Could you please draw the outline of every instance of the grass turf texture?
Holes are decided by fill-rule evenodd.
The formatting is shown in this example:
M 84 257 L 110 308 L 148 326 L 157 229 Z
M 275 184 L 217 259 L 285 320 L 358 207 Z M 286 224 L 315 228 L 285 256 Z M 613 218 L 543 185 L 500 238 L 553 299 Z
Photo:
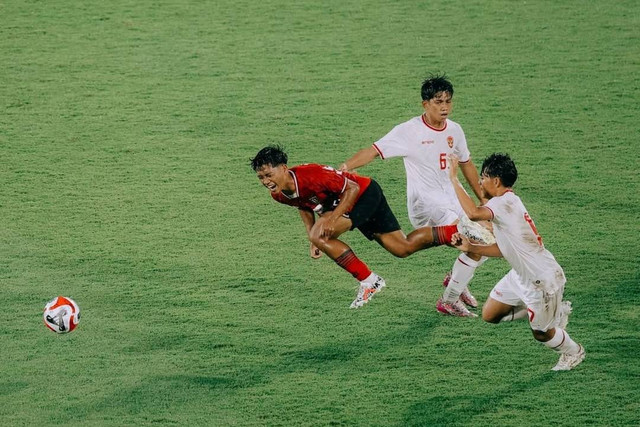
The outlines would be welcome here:
M 3 2 L 0 6 L 0 115 L 1 181 L 0 276 L 6 324 L 1 330 L 0 417 L 3 425 L 518 425 L 630 425 L 638 423 L 639 284 L 638 199 L 639 3 L 477 1 L 440 3 L 223 1 Z M 571 373 L 551 373 L 557 356 L 534 342 L 525 322 L 497 325 L 440 316 L 434 309 L 442 278 L 456 257 L 453 249 L 439 248 L 399 261 L 354 232 L 345 237 L 362 259 L 387 279 L 388 289 L 360 311 L 347 310 L 355 292 L 354 281 L 327 259 L 310 261 L 302 225 L 295 210 L 273 203 L 248 166 L 248 159 L 266 143 L 285 143 L 292 163 L 317 162 L 336 165 L 401 122 L 420 113 L 419 83 L 430 71 L 446 71 L 456 87 L 454 119 L 463 125 L 475 160 L 495 151 L 507 151 L 515 158 L 521 175 L 517 187 L 548 246 L 563 266 L 569 280 L 565 296 L 575 304 L 568 331 L 588 349 L 586 362 Z M 47 300 L 61 293 L 78 301 L 84 317 L 75 333 L 58 337 L 43 326 L 40 313 Z M 403 166 L 398 159 L 361 169 L 378 180 L 407 232 Z M 492 260 L 477 272 L 471 287 L 482 300 L 508 268 L 504 260 Z

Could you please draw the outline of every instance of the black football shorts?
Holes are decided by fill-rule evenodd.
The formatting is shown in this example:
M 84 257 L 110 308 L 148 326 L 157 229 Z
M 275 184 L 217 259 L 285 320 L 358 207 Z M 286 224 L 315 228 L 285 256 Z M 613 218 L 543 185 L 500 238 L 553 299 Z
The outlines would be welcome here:
M 372 179 L 370 184 L 357 201 L 348 216 L 352 222 L 352 230 L 356 228 L 369 240 L 373 240 L 375 234 L 382 234 L 400 230 L 401 228 L 395 216 L 390 208 L 384 195 L 382 189 L 376 181 Z

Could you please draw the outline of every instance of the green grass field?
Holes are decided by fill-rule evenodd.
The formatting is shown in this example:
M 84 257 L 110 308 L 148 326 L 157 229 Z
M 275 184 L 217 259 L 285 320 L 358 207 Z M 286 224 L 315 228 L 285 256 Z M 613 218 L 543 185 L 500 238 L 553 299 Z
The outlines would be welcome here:
M 456 1 L 448 2 L 324 1 L 55 1 L 16 0 L 0 2 L 0 218 L 0 288 L 7 327 L 1 329 L 0 426 L 85 425 L 322 426 L 327 425 L 396 426 L 467 425 L 529 426 L 640 425 L 640 285 L 639 202 L 640 4 L 636 1 Z M 456 87 L 453 119 L 462 124 L 476 161 L 497 150 L 511 153 L 521 173 L 515 188 L 568 277 L 566 294 L 575 308 L 567 330 L 588 349 L 586 361 L 571 373 L 550 372 L 558 357 L 534 341 L 525 322 L 498 325 L 441 316 L 435 310 L 443 276 L 455 259 L 456 251 L 439 247 L 400 261 L 355 232 L 344 237 L 360 257 L 388 280 L 386 292 L 359 311 L 347 309 L 356 291 L 354 280 L 326 258 L 310 260 L 303 227 L 295 210 L 273 203 L 247 163 L 264 144 L 281 143 L 289 150 L 291 164 L 317 162 L 335 166 L 400 123 L 420 113 L 419 84 L 429 72 L 446 72 Z M 405 230 L 409 232 L 403 164 L 398 160 L 377 161 L 359 171 L 378 179 Z M 83 318 L 76 332 L 58 337 L 42 325 L 42 307 L 55 295 L 72 296 L 81 306 Z M 492 260 L 478 270 L 471 289 L 482 300 L 509 268 L 504 260 Z

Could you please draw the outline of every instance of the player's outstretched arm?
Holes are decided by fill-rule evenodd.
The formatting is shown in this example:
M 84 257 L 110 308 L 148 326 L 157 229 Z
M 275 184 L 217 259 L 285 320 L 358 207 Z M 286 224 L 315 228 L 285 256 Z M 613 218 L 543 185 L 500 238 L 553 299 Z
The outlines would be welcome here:
M 343 171 L 347 171 L 356 169 L 365 165 L 369 163 L 379 156 L 378 151 L 372 146 L 366 148 L 359 151 L 346 161 L 339 166 L 339 170 Z
M 480 178 L 475 165 L 472 160 L 465 163 L 459 164 L 460 170 L 476 196 L 482 205 L 486 203 L 487 199 L 483 197 L 483 194 L 479 182 Z
M 459 165 L 457 156 L 453 155 L 449 155 L 450 167 L 449 176 L 454 188 L 457 197 L 462 207 L 469 219 L 476 221 L 484 220 L 488 221 L 492 219 L 492 214 L 490 210 L 481 206 L 477 206 L 467 193 L 462 185 L 459 181 L 457 175 L 458 167 Z
M 455 233 L 452 237 L 451 244 L 458 249 L 463 252 L 467 253 L 471 253 L 483 256 L 492 257 L 502 257 L 502 254 L 497 244 L 487 245 L 474 244 L 470 242 L 468 238 L 464 235 L 460 233 Z

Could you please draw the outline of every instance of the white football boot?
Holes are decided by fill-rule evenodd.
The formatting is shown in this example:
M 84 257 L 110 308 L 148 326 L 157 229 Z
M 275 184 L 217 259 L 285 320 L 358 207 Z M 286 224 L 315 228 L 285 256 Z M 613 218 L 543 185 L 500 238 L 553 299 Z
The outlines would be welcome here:
M 350 308 L 358 308 L 369 302 L 369 301 L 375 294 L 380 292 L 386 285 L 386 284 L 383 278 L 375 274 L 375 282 L 372 284 L 364 282 L 360 282 L 357 294 L 356 299 L 351 303 Z
M 474 308 L 478 308 L 478 303 L 476 299 L 469 290 L 468 285 L 460 295 L 459 299 L 465 304 L 470 307 Z M 443 287 L 447 288 L 451 278 L 452 273 L 450 270 L 445 276 L 443 282 Z
M 458 231 L 463 234 L 469 239 L 486 245 L 490 245 L 496 242 L 495 238 L 491 232 L 491 231 L 481 225 L 480 224 L 470 220 L 465 214 L 460 219 L 457 225 Z
M 562 353 L 558 362 L 552 369 L 554 371 L 567 371 L 572 369 L 582 362 L 585 357 L 585 351 L 583 346 L 579 344 L 579 350 L 576 354 Z
M 446 303 L 442 301 L 442 297 L 437 302 L 436 308 L 441 314 L 448 315 L 458 317 L 469 317 L 471 318 L 478 317 L 476 313 L 471 312 L 458 300 L 452 304 Z

